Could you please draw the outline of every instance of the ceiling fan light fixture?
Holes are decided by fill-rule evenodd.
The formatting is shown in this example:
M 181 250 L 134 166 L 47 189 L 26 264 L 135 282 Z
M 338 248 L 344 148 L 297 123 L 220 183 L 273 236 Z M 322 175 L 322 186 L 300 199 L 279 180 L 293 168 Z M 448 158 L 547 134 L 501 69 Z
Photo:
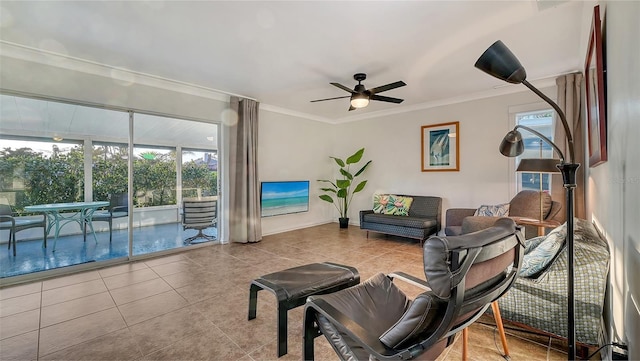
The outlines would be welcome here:
M 352 107 L 357 108 L 363 108 L 369 105 L 369 99 L 366 95 L 362 94 L 354 94 L 351 98 L 350 103 Z

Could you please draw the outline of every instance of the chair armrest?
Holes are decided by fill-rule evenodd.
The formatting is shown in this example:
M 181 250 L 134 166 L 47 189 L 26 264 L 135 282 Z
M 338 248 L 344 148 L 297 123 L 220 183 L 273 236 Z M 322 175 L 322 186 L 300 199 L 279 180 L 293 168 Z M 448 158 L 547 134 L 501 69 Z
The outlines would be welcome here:
M 418 278 L 414 276 L 407 274 L 403 272 L 393 272 L 386 275 L 393 280 L 398 279 L 415 286 L 421 288 L 425 290 L 428 290 L 432 289 L 428 286 L 426 281 Z
M 374 213 L 373 210 L 361 210 L 359 213 L 360 224 L 361 222 L 362 224 L 365 213 L 366 214 L 370 214 Z
M 127 212 L 128 214 L 128 206 L 116 206 L 111 208 L 110 213 L 119 212 Z
M 7 215 L 0 215 L 0 221 L 3 222 L 11 222 L 11 228 L 14 228 L 15 226 L 15 221 L 14 217 Z
M 474 232 L 492 227 L 494 224 L 501 217 L 476 216 L 468 216 L 463 219 L 462 224 L 462 234 L 465 234 Z
M 446 211 L 446 226 L 461 226 L 464 218 L 469 216 L 473 216 L 476 210 L 477 209 L 471 208 L 451 208 Z

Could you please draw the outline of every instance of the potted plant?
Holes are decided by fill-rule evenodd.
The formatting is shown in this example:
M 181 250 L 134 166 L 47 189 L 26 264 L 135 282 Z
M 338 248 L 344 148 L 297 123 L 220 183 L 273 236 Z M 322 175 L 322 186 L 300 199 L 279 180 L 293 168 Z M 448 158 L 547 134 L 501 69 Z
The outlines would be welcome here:
M 346 159 L 346 162 L 341 159 L 336 157 L 332 157 L 339 167 L 339 172 L 343 178 L 334 180 L 319 180 L 317 181 L 329 184 L 332 187 L 321 188 L 322 191 L 326 193 L 319 196 L 319 198 L 334 205 L 340 214 L 339 223 L 340 221 L 340 228 L 348 228 L 348 209 L 354 194 L 363 190 L 367 182 L 365 179 L 353 187 L 356 182 L 356 178 L 362 174 L 371 163 L 371 159 L 354 174 L 351 173 L 350 166 L 359 162 L 362 158 L 365 148 L 362 148 Z

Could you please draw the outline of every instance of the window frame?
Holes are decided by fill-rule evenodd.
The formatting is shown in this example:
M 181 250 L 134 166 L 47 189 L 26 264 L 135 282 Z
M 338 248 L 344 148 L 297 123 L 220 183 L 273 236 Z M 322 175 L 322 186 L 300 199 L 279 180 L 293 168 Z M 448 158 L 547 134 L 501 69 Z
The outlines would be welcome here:
M 509 120 L 510 128 L 512 129 L 519 124 L 519 118 L 523 115 L 530 114 L 551 113 L 551 122 L 550 126 L 551 130 L 551 136 L 548 138 L 552 141 L 555 133 L 556 117 L 555 111 L 546 102 L 538 102 L 536 103 L 528 104 L 509 107 Z M 513 160 L 509 162 L 509 174 L 513 175 L 509 184 L 511 197 L 515 196 L 520 191 L 527 188 L 522 188 L 522 176 L 516 169 L 523 156 L 513 157 Z M 546 158 L 555 157 L 557 156 L 553 150 L 544 149 L 542 157 Z M 548 178 L 548 189 L 543 189 L 551 194 L 552 190 L 552 186 L 551 175 L 546 175 Z M 530 134 L 531 136 L 538 138 L 526 130 L 520 130 L 524 138 L 529 138 Z M 549 145 L 543 145 L 543 148 L 550 147 Z

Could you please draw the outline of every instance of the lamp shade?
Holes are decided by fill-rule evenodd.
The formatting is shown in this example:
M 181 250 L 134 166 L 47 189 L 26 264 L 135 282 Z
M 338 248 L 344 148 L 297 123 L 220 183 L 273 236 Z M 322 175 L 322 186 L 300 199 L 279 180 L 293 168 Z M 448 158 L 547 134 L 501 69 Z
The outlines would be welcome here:
M 355 108 L 362 108 L 366 107 L 369 103 L 369 97 L 364 94 L 355 94 L 351 96 L 350 102 L 351 106 Z
M 499 147 L 500 153 L 508 157 L 513 157 L 521 155 L 524 151 L 524 145 L 521 133 L 516 130 L 512 130 L 505 135 Z
M 563 162 L 559 159 L 554 159 L 548 158 L 544 159 L 532 158 L 522 159 L 519 164 L 516 170 L 518 172 L 524 172 L 547 173 L 560 173 L 560 170 L 556 167 Z
M 475 67 L 497 78 L 507 82 L 516 84 L 521 83 L 526 79 L 526 71 L 515 56 L 502 41 L 498 40 L 485 51 L 475 63 Z

